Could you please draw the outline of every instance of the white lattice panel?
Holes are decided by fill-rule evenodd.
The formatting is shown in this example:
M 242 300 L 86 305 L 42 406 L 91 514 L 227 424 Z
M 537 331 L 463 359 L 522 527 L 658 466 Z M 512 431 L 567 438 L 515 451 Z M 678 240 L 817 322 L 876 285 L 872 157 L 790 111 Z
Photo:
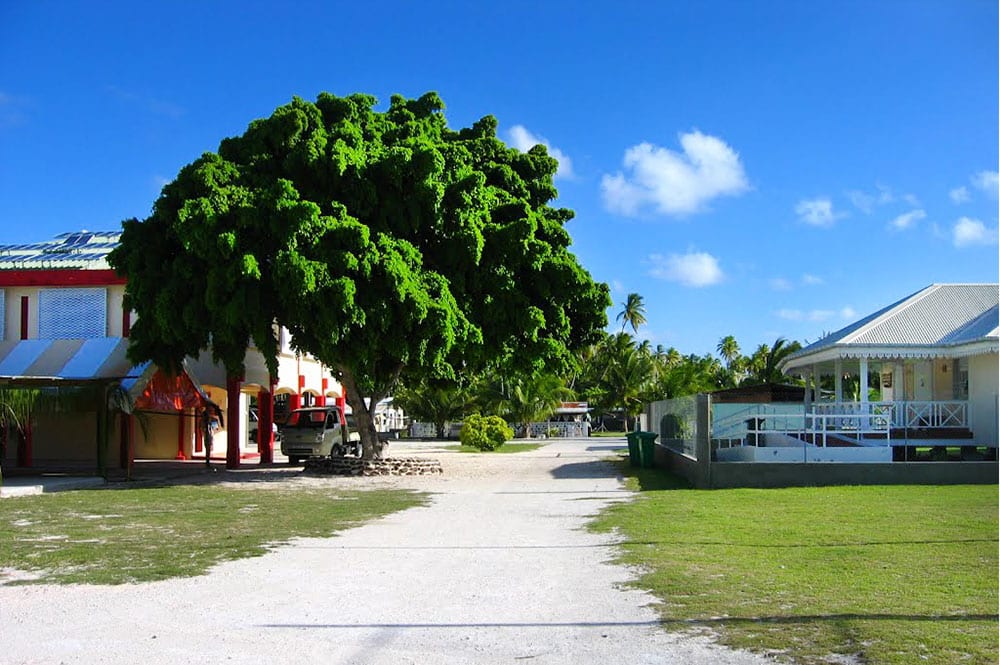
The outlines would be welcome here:
M 40 339 L 76 339 L 104 337 L 106 333 L 107 292 L 105 288 L 67 288 L 63 289 L 43 289 L 39 291 L 38 302 L 39 311 L 38 322 Z

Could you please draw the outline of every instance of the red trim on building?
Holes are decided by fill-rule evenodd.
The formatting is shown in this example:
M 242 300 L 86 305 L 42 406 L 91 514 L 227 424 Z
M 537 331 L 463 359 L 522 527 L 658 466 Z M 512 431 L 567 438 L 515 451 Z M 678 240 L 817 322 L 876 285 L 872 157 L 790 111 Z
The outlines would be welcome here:
M 178 460 L 186 460 L 187 458 L 184 452 L 185 426 L 185 419 L 183 411 L 179 411 L 178 426 L 178 447 L 175 459 Z
M 28 333 L 29 323 L 28 319 L 29 313 L 29 296 L 21 296 L 20 309 L 20 314 L 21 318 L 20 323 L 20 340 L 28 340 Z
M 113 270 L 59 269 L 0 270 L 0 287 L 39 286 L 104 286 L 126 284 L 126 279 L 120 276 Z
M 227 426 L 226 430 L 227 438 L 226 469 L 238 469 L 240 465 L 240 443 L 239 439 L 240 429 L 239 421 L 240 415 L 240 389 L 241 379 L 237 377 L 227 377 L 227 408 L 226 418 Z

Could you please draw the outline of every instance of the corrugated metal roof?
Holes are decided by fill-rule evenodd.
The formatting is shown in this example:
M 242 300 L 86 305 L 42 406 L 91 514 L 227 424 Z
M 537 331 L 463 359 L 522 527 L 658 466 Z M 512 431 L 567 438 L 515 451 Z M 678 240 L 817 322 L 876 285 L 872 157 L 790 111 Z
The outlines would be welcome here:
M 965 343 L 997 335 L 997 316 L 1000 287 L 995 284 L 933 284 L 810 345 L 795 355 L 801 355 L 835 345 L 924 345 Z
M 121 231 L 80 231 L 58 235 L 53 240 L 29 244 L 0 245 L 0 269 L 45 269 L 58 268 L 109 269 L 105 258 L 118 244 Z
M 781 365 L 785 368 L 802 365 L 809 358 L 828 358 L 832 352 L 842 357 L 852 356 L 851 348 L 867 355 L 875 352 L 860 349 L 881 349 L 880 354 L 926 355 L 941 352 L 953 353 L 957 349 L 984 342 L 997 344 L 1000 310 L 1000 287 L 996 284 L 933 284 L 826 337 L 789 356 Z

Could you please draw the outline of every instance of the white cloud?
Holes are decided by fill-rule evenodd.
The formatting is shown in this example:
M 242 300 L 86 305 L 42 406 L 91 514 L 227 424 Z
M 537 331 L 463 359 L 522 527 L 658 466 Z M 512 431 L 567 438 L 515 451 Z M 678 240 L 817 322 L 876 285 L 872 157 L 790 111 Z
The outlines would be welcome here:
M 956 247 L 964 247 L 976 245 L 986 245 L 998 243 L 998 233 L 997 229 L 988 229 L 982 221 L 966 217 L 962 217 L 957 221 L 952 230 L 952 236 L 953 242 Z
M 899 230 L 905 230 L 910 228 L 918 221 L 926 217 L 925 211 L 921 209 L 917 209 L 900 215 L 893 219 L 889 224 L 892 229 Z
M 772 289 L 778 291 L 788 291 L 792 289 L 792 286 L 788 279 L 777 277 L 769 280 L 769 284 Z
M 612 280 L 610 285 L 612 294 L 623 294 L 626 292 L 624 284 L 620 280 L 614 279 L 616 280 Z
M 508 132 L 508 136 L 513 147 L 522 152 L 526 152 L 536 145 L 544 145 L 550 156 L 558 161 L 559 165 L 555 177 L 560 178 L 573 178 L 574 174 L 571 159 L 559 149 L 553 146 L 543 137 L 535 135 L 521 125 L 515 125 Z
M 889 186 L 879 183 L 875 183 L 875 193 L 870 193 L 860 190 L 850 190 L 845 193 L 853 206 L 866 215 L 871 215 L 876 207 L 892 203 L 900 198 L 913 207 L 920 207 L 920 201 L 912 194 L 904 194 L 898 197 Z
M 859 210 L 865 214 L 871 214 L 877 201 L 876 197 L 859 190 L 847 191 L 847 195 L 852 204 Z
M 961 204 L 969 201 L 971 198 L 967 187 L 963 186 L 959 186 L 949 191 L 949 196 L 954 204 Z
M 975 186 L 994 198 L 998 196 L 998 171 L 982 171 L 972 176 L 972 181 Z
M 808 274 L 802 274 L 802 283 L 806 285 L 820 285 L 826 282 L 820 277 L 814 275 Z
M 779 309 L 774 314 L 779 318 L 796 322 L 806 321 L 815 323 L 827 321 L 839 315 L 843 319 L 852 319 L 856 316 L 856 312 L 850 307 L 845 307 L 838 311 L 822 309 L 817 309 L 806 311 L 795 309 Z
M 627 149 L 622 162 L 629 175 L 619 172 L 614 175 L 605 174 L 602 179 L 602 189 L 606 208 L 612 212 L 629 216 L 637 215 L 645 208 L 652 207 L 656 213 L 666 215 L 683 215 L 701 211 L 707 203 L 718 197 L 739 195 L 750 188 L 738 154 L 722 140 L 696 131 L 680 135 L 683 154 L 645 142 Z
M 649 255 L 649 261 L 654 265 L 648 273 L 654 277 L 680 283 L 685 286 L 702 287 L 719 283 L 724 278 L 724 274 L 719 265 L 717 259 L 708 253 L 698 252 L 690 252 L 683 255 L 672 254 L 666 257 L 659 254 Z
M 796 205 L 795 210 L 801 221 L 814 226 L 825 227 L 829 227 L 833 225 L 837 219 L 844 217 L 844 213 L 834 212 L 832 203 L 829 198 L 821 198 L 806 200 L 802 200 Z
M 775 312 L 776 316 L 782 319 L 793 321 L 800 321 L 804 318 L 802 310 L 792 309 L 780 309 Z

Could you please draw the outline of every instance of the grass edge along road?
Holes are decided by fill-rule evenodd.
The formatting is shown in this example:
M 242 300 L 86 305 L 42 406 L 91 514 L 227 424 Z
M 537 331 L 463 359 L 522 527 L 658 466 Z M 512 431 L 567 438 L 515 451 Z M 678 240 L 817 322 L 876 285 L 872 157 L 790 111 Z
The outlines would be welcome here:
M 636 567 L 641 576 L 634 584 L 655 594 L 665 630 L 709 632 L 725 645 L 774 654 L 780 660 L 802 663 L 854 662 L 898 665 L 912 663 L 996 663 L 998 654 L 998 530 L 996 486 L 866 486 L 776 489 L 693 490 L 682 480 L 662 471 L 626 468 L 628 487 L 640 491 L 634 501 L 609 506 L 591 525 L 595 531 L 617 531 L 622 537 L 619 562 Z
M 0 566 L 27 573 L 19 583 L 74 583 L 115 584 L 143 582 L 200 575 L 217 563 L 260 555 L 296 537 L 325 537 L 394 512 L 426 503 L 426 495 L 404 490 L 379 490 L 230 488 L 213 485 L 179 485 L 159 487 L 70 491 L 44 495 L 5 498 L 0 503 Z

